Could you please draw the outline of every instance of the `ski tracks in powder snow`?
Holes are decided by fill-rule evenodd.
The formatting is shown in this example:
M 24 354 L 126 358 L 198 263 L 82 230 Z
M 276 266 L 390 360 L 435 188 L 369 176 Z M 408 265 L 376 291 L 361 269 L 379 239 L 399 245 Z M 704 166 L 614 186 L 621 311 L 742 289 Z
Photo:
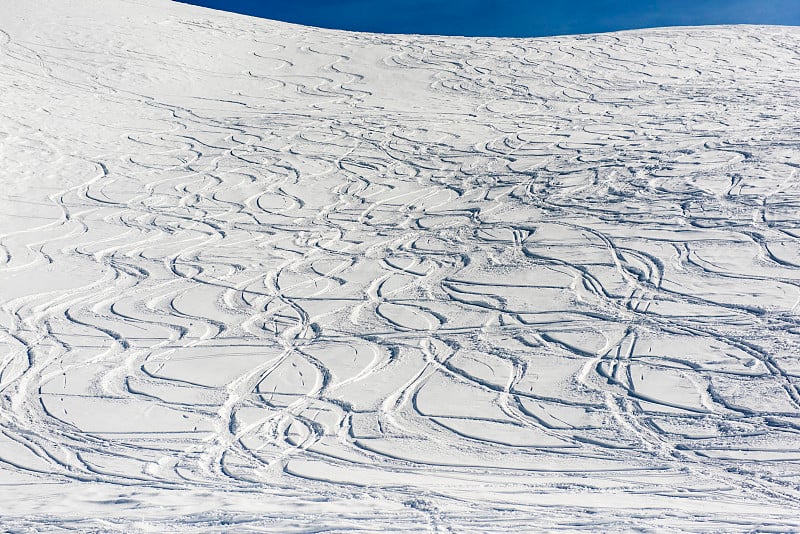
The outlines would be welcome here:
M 798 527 L 800 291 L 800 116 L 800 32 L 778 27 L 684 28 L 536 39 L 482 39 L 354 34 L 262 21 L 158 0 L 0 6 L 0 518 L 7 529 L 127 529 L 428 530 L 593 529 L 791 530 Z

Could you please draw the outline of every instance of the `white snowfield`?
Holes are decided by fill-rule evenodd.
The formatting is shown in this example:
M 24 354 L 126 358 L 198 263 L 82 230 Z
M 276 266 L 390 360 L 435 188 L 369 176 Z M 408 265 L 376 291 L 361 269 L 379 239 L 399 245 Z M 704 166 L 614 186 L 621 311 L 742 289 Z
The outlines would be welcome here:
M 216 12 L 161 0 L 0 1 L 0 524 L 2 530 L 247 531 L 507 531 L 593 530 L 792 531 L 800 525 L 800 28 L 782 27 L 677 28 L 537 39 L 497 39 L 376 35 L 322 30 Z

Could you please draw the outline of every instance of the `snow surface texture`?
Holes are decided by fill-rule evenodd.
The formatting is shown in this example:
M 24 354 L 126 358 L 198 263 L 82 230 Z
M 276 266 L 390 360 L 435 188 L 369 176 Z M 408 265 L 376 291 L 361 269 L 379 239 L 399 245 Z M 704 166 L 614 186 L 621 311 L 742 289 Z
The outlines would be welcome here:
M 789 530 L 800 527 L 800 172 L 800 29 L 773 27 L 682 28 L 541 39 L 477 39 L 353 34 L 265 21 L 157 0 L 0 2 L 0 426 L 0 513 L 3 529 L 246 530 L 512 530 L 596 529 Z

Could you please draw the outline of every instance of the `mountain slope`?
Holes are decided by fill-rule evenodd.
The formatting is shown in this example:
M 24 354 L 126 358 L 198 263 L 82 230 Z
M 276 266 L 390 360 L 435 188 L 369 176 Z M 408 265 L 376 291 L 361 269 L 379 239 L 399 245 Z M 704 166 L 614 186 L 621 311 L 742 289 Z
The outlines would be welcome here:
M 680 28 L 540 39 L 482 39 L 354 34 L 253 19 L 158 0 L 47 2 L 0 4 L 0 508 L 6 529 L 61 528 L 223 530 L 229 529 L 454 530 L 672 528 L 698 530 L 798 529 L 800 286 L 800 58 L 800 29 L 779 27 Z

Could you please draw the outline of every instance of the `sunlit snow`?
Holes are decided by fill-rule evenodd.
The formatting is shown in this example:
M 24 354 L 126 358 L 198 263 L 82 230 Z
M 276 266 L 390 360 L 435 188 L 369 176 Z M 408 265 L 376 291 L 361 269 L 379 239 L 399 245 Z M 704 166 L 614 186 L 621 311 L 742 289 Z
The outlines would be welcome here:
M 366 530 L 495 531 L 577 529 L 793 530 L 800 524 L 800 28 L 743 26 L 663 29 L 539 39 L 488 39 L 357 34 L 271 22 L 158 0 L 0 2 L 0 522 L 4 530 Z

